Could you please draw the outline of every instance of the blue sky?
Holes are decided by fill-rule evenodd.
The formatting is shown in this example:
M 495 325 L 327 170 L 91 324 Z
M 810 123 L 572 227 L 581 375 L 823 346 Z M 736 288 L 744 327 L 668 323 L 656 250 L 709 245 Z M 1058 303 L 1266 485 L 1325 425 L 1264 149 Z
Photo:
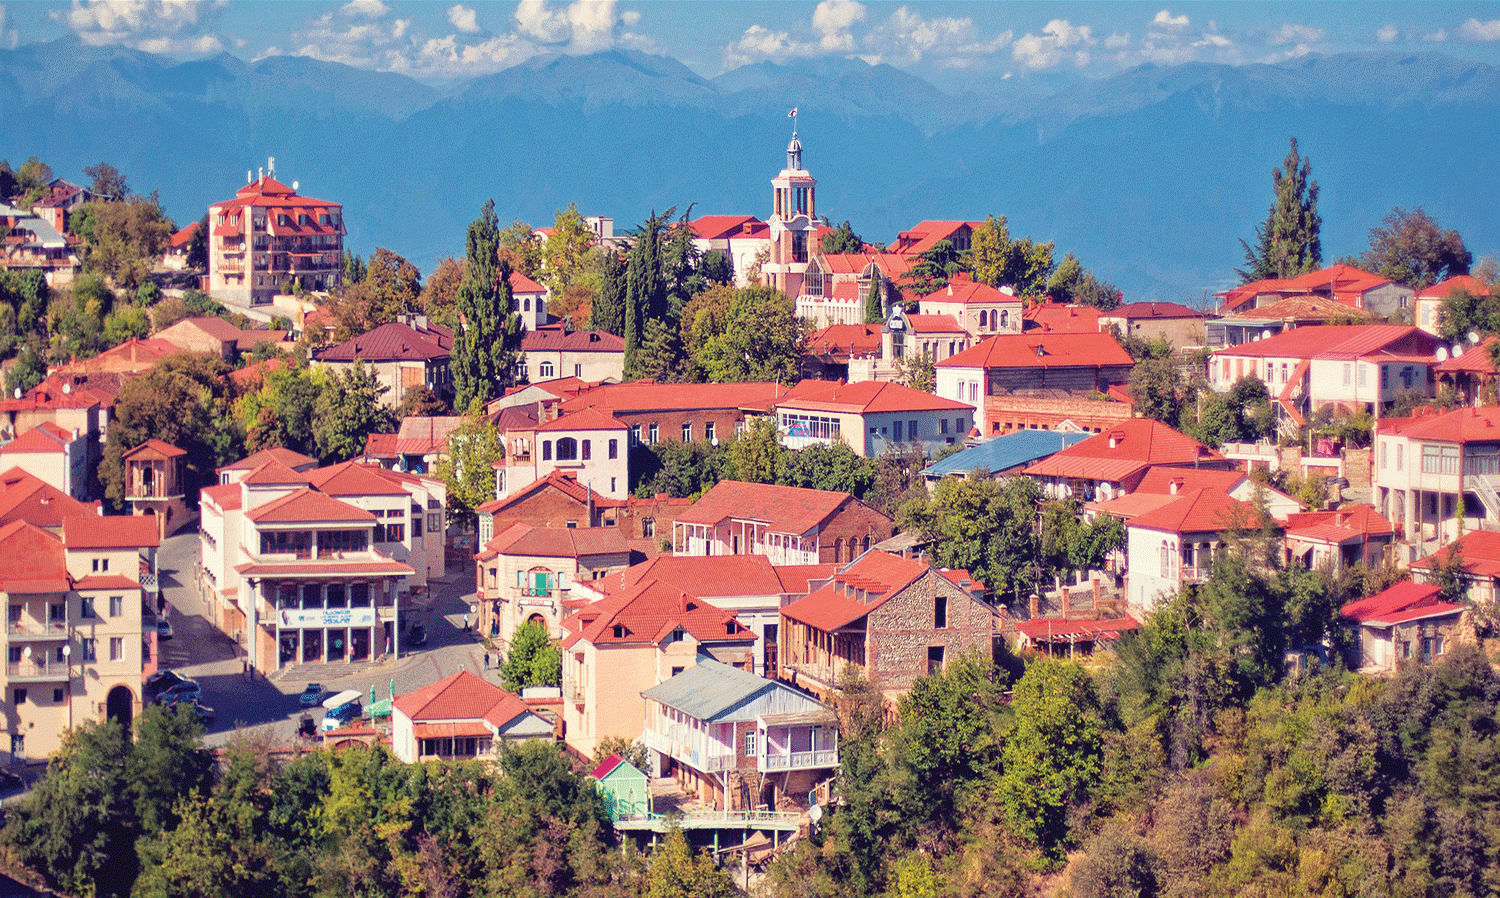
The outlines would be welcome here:
M 543 53 L 581 53 L 619 46 L 673 56 L 708 78 L 746 63 L 837 57 L 889 63 L 951 88 L 975 78 L 1040 77 L 1059 79 L 1103 77 L 1140 63 L 1279 61 L 1305 54 L 1381 49 L 1431 51 L 1500 64 L 1500 3 L 1293 3 L 903 2 L 714 0 L 710 2 L 597 0 L 445 3 L 365 0 L 341 3 L 231 0 L 74 0 L 0 3 L 0 48 L 74 35 L 91 44 L 116 44 L 188 58 L 226 51 L 248 60 L 279 54 L 299 54 L 441 82 L 497 71 Z

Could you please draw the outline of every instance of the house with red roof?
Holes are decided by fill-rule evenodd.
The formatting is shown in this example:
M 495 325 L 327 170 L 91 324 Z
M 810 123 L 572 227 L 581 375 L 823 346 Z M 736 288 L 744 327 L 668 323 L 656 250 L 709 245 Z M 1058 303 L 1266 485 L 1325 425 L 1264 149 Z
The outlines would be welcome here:
M 97 464 L 102 455 L 103 440 L 114 414 L 115 399 L 127 377 L 119 373 L 91 372 L 87 373 L 51 373 L 40 383 L 19 397 L 8 395 L 0 399 L 0 438 L 11 437 L 48 421 L 69 433 L 76 432 L 86 442 L 89 467 Z
M 269 304 L 277 294 L 291 294 L 295 284 L 308 291 L 334 290 L 341 282 L 343 239 L 346 233 L 341 204 L 297 195 L 295 183 L 290 187 L 263 173 L 238 190 L 233 199 L 209 205 L 209 258 L 208 293 L 246 305 Z
M 936 364 L 937 396 L 969 404 L 977 410 L 976 424 L 983 435 L 995 435 L 1026 428 L 1098 431 L 1131 415 L 1131 406 L 1099 397 L 1112 395 L 1111 388 L 1126 385 L 1135 361 L 1108 333 L 1029 333 L 997 335 Z
M 1380 324 L 1379 316 L 1338 303 L 1328 298 L 1312 295 L 1298 295 L 1278 299 L 1253 308 L 1247 307 L 1218 316 L 1206 323 L 1207 345 L 1214 349 L 1243 345 L 1301 327 L 1319 325 Z
M 1440 567 L 1450 564 L 1455 553 L 1459 556 L 1460 566 L 1459 580 L 1462 584 L 1465 598 L 1470 605 L 1482 605 L 1496 602 L 1500 597 L 1500 531 L 1476 530 L 1465 533 L 1431 554 L 1411 563 L 1411 575 L 1417 583 L 1436 584 Z
M 650 581 L 660 581 L 683 594 L 712 603 L 716 607 L 731 613 L 758 638 L 750 670 L 756 674 L 775 677 L 778 666 L 780 607 L 787 602 L 805 596 L 817 582 L 832 577 L 840 565 L 830 564 L 775 565 L 765 555 L 698 556 L 662 555 L 593 580 L 575 582 L 574 600 L 596 601 L 637 588 Z
M 966 252 L 971 248 L 974 231 L 984 225 L 984 221 L 948 221 L 924 220 L 905 231 L 900 232 L 890 246 L 890 252 L 909 257 L 917 256 L 932 249 L 941 241 L 947 240 L 958 253 Z
M 892 312 L 883 330 L 881 356 L 892 364 L 873 369 L 886 375 L 880 379 L 894 379 L 894 362 L 899 359 L 910 363 L 920 358 L 935 364 L 969 348 L 974 341 L 973 335 L 960 324 L 958 318 L 951 314 L 908 314 L 898 306 Z
M 802 359 L 801 373 L 804 378 L 831 380 L 841 379 L 850 380 L 850 364 L 856 360 L 873 361 L 882 358 L 883 324 L 837 324 L 827 326 L 812 333 Z
M 99 503 L 83 503 L 18 466 L 7 468 L 0 476 L 0 525 L 23 521 L 59 534 L 64 517 L 101 513 Z
M 608 499 L 579 481 L 575 471 L 555 470 L 503 498 L 490 500 L 477 507 L 477 544 L 483 546 L 497 533 L 514 523 L 530 523 L 546 527 L 597 527 L 614 525 L 621 501 Z
M 1462 291 L 1476 297 L 1485 297 L 1491 293 L 1492 286 L 1478 278 L 1466 274 L 1454 276 L 1424 289 L 1415 295 L 1413 321 L 1418 327 L 1435 335 L 1439 334 L 1441 329 L 1441 309 L 1443 301 L 1453 294 Z
M 1223 548 L 1226 532 L 1238 529 L 1253 529 L 1261 524 L 1255 507 L 1216 490 L 1196 489 L 1173 496 L 1152 508 L 1130 517 L 1126 524 L 1126 595 L 1129 608 L 1148 614 L 1162 601 L 1176 594 L 1185 584 L 1201 582 L 1207 577 L 1213 556 Z M 1269 525 L 1280 532 L 1282 526 L 1272 519 Z
M 158 439 L 151 439 L 124 452 L 121 457 L 124 468 L 124 498 L 134 515 L 154 516 L 162 538 L 177 532 L 191 522 L 192 516 L 186 501 L 185 470 L 186 451 Z
M 506 456 L 496 463 L 496 499 L 506 499 L 555 471 L 571 473 L 577 481 L 610 500 L 624 500 L 629 492 L 627 426 L 605 411 L 589 406 L 552 417 L 550 411 L 543 412 L 546 418 L 535 423 L 518 419 L 514 424 L 501 419 L 501 433 L 505 443 Z M 517 409 L 505 409 L 502 416 L 521 411 Z
M 764 555 L 777 566 L 848 562 L 893 534 L 893 520 L 848 493 L 726 480 L 718 483 L 675 519 L 672 534 L 673 552 L 678 555 L 699 556 Z
M 1314 570 L 1326 568 L 1336 573 L 1357 564 L 1378 568 L 1390 557 L 1395 538 L 1395 526 L 1372 506 L 1361 503 L 1346 505 L 1334 510 L 1293 513 L 1285 519 L 1285 537 L 1288 558 L 1298 559 L 1308 568 Z
M 1205 345 L 1205 312 L 1176 303 L 1152 301 L 1124 304 L 1099 315 L 1100 330 L 1117 328 L 1122 337 L 1134 337 L 1149 341 L 1164 339 L 1177 348 Z
M 580 390 L 559 404 L 560 413 L 567 414 L 591 407 L 610 415 L 629 429 L 630 446 L 652 445 L 662 440 L 692 442 L 726 439 L 742 431 L 747 420 L 768 415 L 776 402 L 788 389 L 773 382 L 682 384 L 659 384 L 646 379 L 624 383 L 604 383 Z
M 1225 312 L 1256 308 L 1277 300 L 1295 296 L 1318 296 L 1350 308 L 1370 312 L 1385 318 L 1411 307 L 1414 291 L 1381 276 L 1344 264 L 1337 264 L 1292 278 L 1259 280 L 1216 294 Z
M 507 644 L 523 623 L 538 622 L 554 638 L 560 638 L 563 616 L 590 600 L 575 600 L 573 585 L 589 582 L 629 567 L 632 553 L 622 533 L 614 527 L 593 527 L 537 526 L 517 521 L 502 528 L 473 556 L 476 568 L 476 603 L 481 607 L 475 624 L 479 631 Z
M 265 329 L 243 329 L 222 318 L 214 316 L 200 316 L 183 319 L 153 335 L 152 339 L 169 343 L 179 351 L 206 353 L 220 358 L 227 363 L 233 364 L 241 355 L 249 353 L 259 344 L 267 343 L 290 352 L 293 348 L 288 332 Z
M 399 406 L 409 390 L 415 387 L 425 387 L 441 397 L 451 397 L 453 389 L 450 364 L 453 345 L 453 332 L 448 328 L 419 319 L 412 322 L 389 322 L 339 344 L 315 351 L 313 358 L 315 364 L 340 373 L 359 363 L 386 389 L 380 400 L 389 407 Z
M 897 282 L 903 278 L 913 261 L 900 254 L 867 250 L 862 252 L 843 254 L 814 252 L 805 272 L 800 291 L 796 297 L 797 317 L 809 319 L 815 328 L 837 325 L 856 325 L 864 322 L 871 288 L 879 295 L 883 315 L 891 311 L 902 298 Z
M 564 733 L 569 746 L 589 757 L 602 737 L 639 738 L 644 728 L 645 701 L 640 694 L 707 658 L 747 670 L 754 664 L 755 633 L 738 621 L 733 613 L 690 595 L 663 580 L 651 578 L 575 611 L 563 620 L 562 660 Z
M 250 663 L 268 671 L 303 662 L 359 662 L 403 651 L 398 599 L 443 574 L 443 509 L 447 491 L 440 481 L 353 463 L 299 471 L 273 458 L 235 480 L 201 490 L 200 588 L 207 597 L 213 623 L 242 647 Z
M 451 761 L 495 758 L 495 744 L 500 741 L 551 740 L 554 726 L 535 712 L 519 697 L 469 671 L 462 671 L 410 693 L 396 697 L 392 702 L 391 750 L 397 758 L 408 764 L 432 760 Z
M 1405 540 L 1418 546 L 1449 541 L 1464 531 L 1493 527 L 1500 516 L 1500 407 L 1471 407 L 1407 418 L 1380 420 L 1376 430 L 1372 477 L 1375 507 L 1389 519 L 1402 525 Z
M 1130 419 L 1104 432 L 1062 449 L 1026 467 L 1023 473 L 1039 480 L 1049 497 L 1107 500 L 1136 491 L 1149 469 L 1156 466 L 1193 469 L 1230 470 L 1234 465 L 1216 451 L 1154 419 Z
M 0 445 L 0 470 L 18 466 L 66 494 L 80 500 L 87 498 L 89 490 L 88 477 L 88 443 L 78 431 L 69 431 L 48 420 L 19 434 L 15 439 Z
M 551 381 L 561 377 L 572 377 L 593 382 L 610 381 L 617 382 L 623 379 L 624 341 L 618 336 L 599 330 L 567 331 L 561 323 L 544 325 L 527 332 L 522 339 L 521 349 L 525 356 L 525 377 L 534 382 Z
M 108 718 L 129 724 L 143 706 L 143 676 L 155 670 L 156 627 L 141 583 L 147 573 L 154 577 L 158 540 L 155 526 L 143 519 L 126 516 L 101 517 L 92 510 L 64 518 L 56 533 L 23 519 L 0 525 L 0 597 L 8 608 L 7 641 L 11 658 L 0 677 L 0 708 L 8 738 L 1 746 L 9 763 L 18 764 L 43 759 L 56 750 L 71 727 Z
M 1022 302 L 1007 285 L 999 288 L 973 281 L 968 275 L 958 275 L 948 280 L 946 287 L 920 297 L 918 301 L 918 314 L 952 316 L 963 331 L 978 339 L 998 333 L 1020 333 L 1022 329 Z
M 1096 307 L 1073 303 L 1057 303 L 1047 301 L 1029 305 L 1023 312 L 1023 330 L 1028 332 L 1047 333 L 1100 333 L 1099 320 L 1101 313 Z
M 874 550 L 843 566 L 831 579 L 781 608 L 779 677 L 826 700 L 833 695 L 840 673 L 850 664 L 892 702 L 905 693 L 918 678 L 941 669 L 945 663 L 969 651 L 990 652 L 1001 628 L 1000 611 L 981 598 L 982 587 L 971 582 L 963 572 L 943 572 L 928 563 Z
M 754 216 L 740 215 L 708 215 L 688 223 L 694 236 L 693 243 L 701 255 L 716 251 L 724 253 L 732 266 L 736 287 L 748 286 L 748 273 L 755 264 L 757 258 L 769 253 L 771 238 L 769 225 Z
M 161 261 L 162 267 L 168 270 L 181 271 L 187 268 L 187 259 L 195 236 L 202 227 L 202 221 L 194 221 L 179 230 L 170 237 Z
M 153 337 L 143 339 L 133 337 L 122 343 L 86 359 L 76 359 L 49 368 L 49 376 L 75 379 L 79 384 L 88 382 L 92 378 L 109 375 L 139 375 L 148 372 L 161 360 L 182 351 L 170 342 Z
M 80 264 L 74 249 L 79 238 L 67 235 L 65 225 L 54 223 L 66 219 L 60 208 L 43 209 L 39 204 L 30 211 L 8 205 L 0 197 L 0 270 L 19 271 L 39 271 L 50 288 L 59 289 L 68 286 L 77 275 Z
M 550 295 L 550 289 L 521 272 L 513 269 L 509 282 L 512 293 L 513 309 L 521 318 L 523 329 L 529 333 L 549 324 L 551 320 L 546 308 Z
M 1305 326 L 1267 338 L 1214 351 L 1208 363 L 1208 381 L 1215 390 L 1226 393 L 1243 377 L 1257 377 L 1265 383 L 1279 411 L 1298 425 L 1324 406 L 1373 412 L 1394 402 L 1398 396 L 1415 390 L 1425 395 L 1432 395 L 1433 368 L 1438 364 L 1437 351 L 1442 345 L 1439 339 L 1417 328 L 1397 325 Z
M 930 450 L 964 439 L 974 424 L 974 406 L 890 382 L 866 381 L 856 383 L 801 381 L 776 400 L 775 415 L 784 446 L 795 449 L 843 440 L 859 456 L 873 457 L 900 446 L 911 444 Z
M 1037 618 L 1015 622 L 1018 648 L 1031 648 L 1050 657 L 1074 658 L 1091 656 L 1097 648 L 1113 644 L 1124 634 L 1139 631 L 1140 623 L 1128 614 L 1117 617 L 1069 618 Z
M 1465 607 L 1442 600 L 1437 584 L 1403 580 L 1375 595 L 1345 604 L 1339 611 L 1352 633 L 1353 658 L 1348 659 L 1350 667 L 1362 673 L 1391 673 L 1404 663 L 1418 662 L 1428 664 L 1441 660 L 1457 643 L 1474 640 L 1474 628 Z
M 277 446 L 260 450 L 240 460 L 216 469 L 219 484 L 238 483 L 245 476 L 267 462 L 274 461 L 296 472 L 305 472 L 318 466 L 317 460 L 313 458 L 283 447 Z
M 1477 343 L 1468 342 L 1454 345 L 1460 352 L 1439 348 L 1437 354 L 1441 360 L 1433 369 L 1438 396 L 1448 392 L 1455 393 L 1465 405 L 1491 405 L 1500 404 L 1500 372 L 1493 361 L 1495 348 L 1500 338 L 1492 335 L 1484 337 Z

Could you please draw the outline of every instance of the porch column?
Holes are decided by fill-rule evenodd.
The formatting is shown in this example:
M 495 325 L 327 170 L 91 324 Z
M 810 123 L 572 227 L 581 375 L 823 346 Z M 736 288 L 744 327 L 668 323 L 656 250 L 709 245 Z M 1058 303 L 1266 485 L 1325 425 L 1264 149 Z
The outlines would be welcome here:
M 1406 536 L 1409 542 L 1421 542 L 1415 529 L 1416 523 L 1416 489 L 1408 488 L 1404 493 L 1404 512 Z

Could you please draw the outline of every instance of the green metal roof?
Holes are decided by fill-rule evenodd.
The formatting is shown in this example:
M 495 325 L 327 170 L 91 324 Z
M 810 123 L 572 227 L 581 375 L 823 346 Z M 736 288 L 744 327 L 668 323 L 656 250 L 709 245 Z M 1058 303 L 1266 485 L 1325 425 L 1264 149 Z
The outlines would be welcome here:
M 704 657 L 697 665 L 642 693 L 644 697 L 680 711 L 697 720 L 711 720 L 766 690 L 776 688 L 779 683 Z

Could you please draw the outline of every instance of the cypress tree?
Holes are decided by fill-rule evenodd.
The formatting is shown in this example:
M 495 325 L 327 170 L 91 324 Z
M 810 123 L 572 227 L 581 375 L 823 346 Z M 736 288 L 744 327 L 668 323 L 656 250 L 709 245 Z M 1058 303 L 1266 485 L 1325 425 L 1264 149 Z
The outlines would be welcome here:
M 885 319 L 881 294 L 881 283 L 878 275 L 873 278 L 866 298 L 865 311 L 865 324 L 882 324 Z
M 512 271 L 510 264 L 498 258 L 499 228 L 493 202 L 489 199 L 483 207 L 480 218 L 469 226 L 467 237 L 467 258 L 463 279 L 456 293 L 461 321 L 453 343 L 452 366 L 456 392 L 455 408 L 466 411 L 474 401 L 485 403 L 514 383 L 522 334 L 521 320 L 514 312 L 510 278 Z
M 1265 222 L 1257 227 L 1255 248 L 1242 240 L 1247 266 L 1237 271 L 1245 283 L 1268 278 L 1290 278 L 1319 268 L 1322 262 L 1320 237 L 1321 219 L 1317 211 L 1318 183 L 1311 179 L 1310 160 L 1299 155 L 1296 138 L 1291 138 L 1289 151 L 1281 167 L 1273 170 L 1273 187 L 1274 199 Z
M 627 280 L 625 262 L 617 254 L 610 252 L 605 259 L 602 284 L 598 297 L 592 302 L 589 324 L 590 329 L 606 331 L 617 336 L 624 336 L 625 310 L 625 296 Z
M 654 212 L 643 224 L 631 249 L 627 265 L 624 321 L 625 365 L 627 371 L 632 370 L 635 355 L 640 346 L 649 320 L 663 317 L 666 312 L 666 284 L 663 272 L 662 245 L 666 223 L 676 207 L 659 216 Z

